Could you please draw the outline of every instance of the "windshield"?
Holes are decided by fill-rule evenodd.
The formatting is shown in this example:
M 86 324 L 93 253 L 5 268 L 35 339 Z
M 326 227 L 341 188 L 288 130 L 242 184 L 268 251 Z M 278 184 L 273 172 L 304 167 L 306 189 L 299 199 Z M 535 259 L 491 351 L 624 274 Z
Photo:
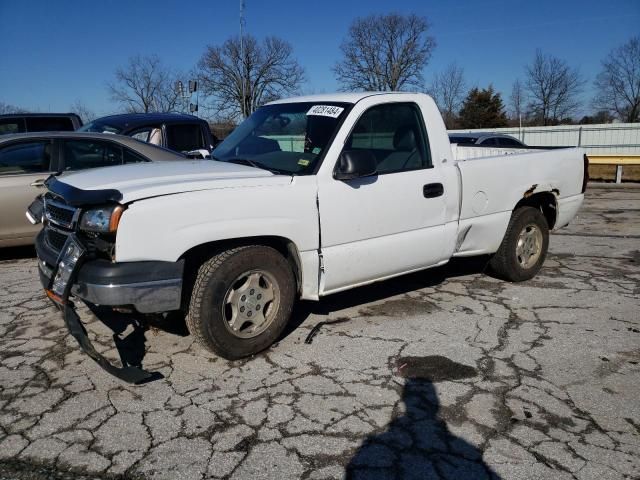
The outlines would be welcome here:
M 246 164 L 280 173 L 299 175 L 312 174 L 315 166 L 329 146 L 342 120 L 347 114 L 352 104 L 330 102 L 317 103 L 301 102 L 269 105 L 260 108 L 231 133 L 213 152 L 212 156 L 215 160 Z
M 114 127 L 101 122 L 94 121 L 86 124 L 79 128 L 78 131 L 98 133 L 109 133 L 118 134 L 123 130 L 120 128 Z

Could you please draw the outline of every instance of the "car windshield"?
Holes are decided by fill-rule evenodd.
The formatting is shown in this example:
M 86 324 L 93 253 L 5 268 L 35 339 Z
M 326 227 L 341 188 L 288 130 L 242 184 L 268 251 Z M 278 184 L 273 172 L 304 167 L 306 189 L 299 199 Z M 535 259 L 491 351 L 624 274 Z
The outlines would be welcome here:
M 311 174 L 329 146 L 342 120 L 352 105 L 346 103 L 324 102 L 300 102 L 269 105 L 260 108 L 231 133 L 213 152 L 212 157 L 216 160 L 249 165 L 279 173 L 295 175 Z
M 122 130 L 122 128 L 115 127 L 101 122 L 94 121 L 86 124 L 79 128 L 78 131 L 98 133 L 106 133 L 119 134 Z

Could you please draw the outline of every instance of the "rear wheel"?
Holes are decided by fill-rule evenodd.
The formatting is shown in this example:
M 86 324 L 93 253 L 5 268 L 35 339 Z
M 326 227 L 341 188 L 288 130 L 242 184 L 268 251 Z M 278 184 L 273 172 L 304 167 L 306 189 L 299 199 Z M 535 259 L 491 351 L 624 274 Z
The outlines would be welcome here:
M 524 281 L 532 278 L 537 274 L 545 260 L 548 248 L 549 238 L 549 231 L 547 222 L 543 214 L 538 209 L 531 207 L 523 207 L 518 209 L 513 213 L 502 242 L 498 250 L 490 261 L 489 266 L 496 275 L 506 280 L 514 282 Z
M 274 248 L 263 246 L 242 246 L 225 251 L 209 259 L 199 269 L 193 289 L 186 321 L 189 331 L 202 346 L 227 359 L 236 359 L 252 355 L 266 349 L 279 337 L 289 320 L 295 295 L 295 279 L 287 260 Z

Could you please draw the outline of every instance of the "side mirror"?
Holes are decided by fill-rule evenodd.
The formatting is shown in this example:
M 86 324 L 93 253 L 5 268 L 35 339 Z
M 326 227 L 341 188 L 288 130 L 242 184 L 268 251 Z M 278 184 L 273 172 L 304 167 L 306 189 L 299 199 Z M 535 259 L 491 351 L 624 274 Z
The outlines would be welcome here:
M 346 150 L 341 153 L 338 159 L 333 175 L 336 180 L 347 180 L 364 177 L 373 176 L 377 174 L 377 162 L 375 156 L 370 150 Z

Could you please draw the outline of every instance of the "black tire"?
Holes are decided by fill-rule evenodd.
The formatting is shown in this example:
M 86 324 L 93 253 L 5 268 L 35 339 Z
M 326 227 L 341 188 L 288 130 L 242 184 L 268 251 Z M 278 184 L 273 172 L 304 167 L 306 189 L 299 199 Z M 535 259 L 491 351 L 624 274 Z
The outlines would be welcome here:
M 295 277 L 287 260 L 276 250 L 270 247 L 253 245 L 236 247 L 217 254 L 202 264 L 197 274 L 192 293 L 186 318 L 187 327 L 200 345 L 226 359 L 233 360 L 253 355 L 267 348 L 278 339 L 290 318 L 296 291 Z M 234 288 L 234 283 L 242 274 L 260 269 L 269 275 L 277 285 L 279 292 L 277 306 L 274 312 L 269 313 L 270 320 L 265 330 L 250 338 L 240 338 L 232 332 L 225 311 L 225 300 L 230 289 Z M 268 308 L 272 308 L 276 304 L 275 299 Z
M 513 282 L 519 282 L 531 279 L 538 273 L 546 257 L 549 241 L 549 229 L 546 219 L 539 209 L 531 207 L 521 207 L 513 212 L 504 237 L 498 250 L 490 260 L 489 267 L 496 276 L 505 280 Z M 533 230 L 532 226 L 538 228 L 542 236 L 539 256 L 532 264 L 523 266 L 522 261 L 523 257 L 519 257 L 516 253 L 520 236 L 525 229 Z

